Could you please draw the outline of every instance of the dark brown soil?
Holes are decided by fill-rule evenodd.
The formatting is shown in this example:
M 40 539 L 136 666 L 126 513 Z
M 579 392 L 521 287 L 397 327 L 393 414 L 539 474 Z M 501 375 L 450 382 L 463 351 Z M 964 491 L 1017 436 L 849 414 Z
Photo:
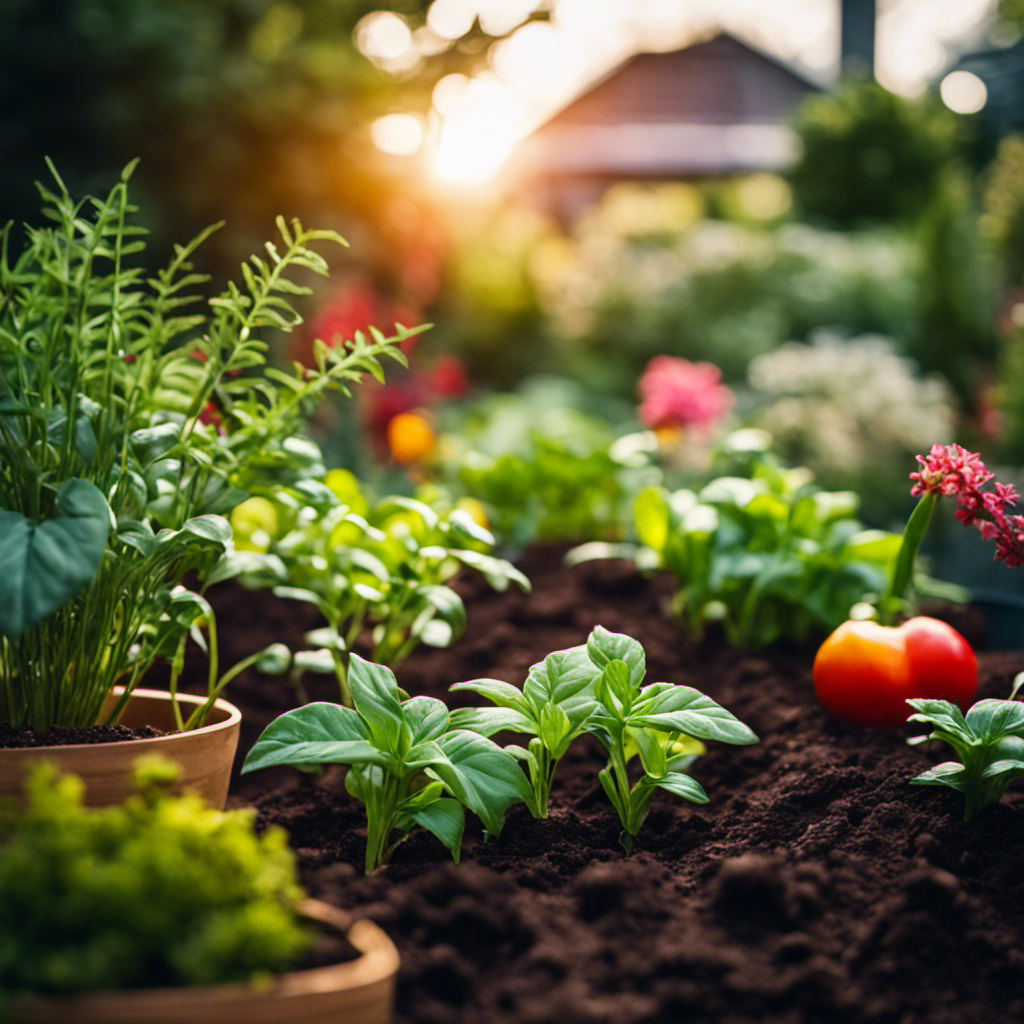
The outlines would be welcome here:
M 534 583 L 533 595 L 495 595 L 475 579 L 459 584 L 469 607 L 469 628 L 453 650 L 420 652 L 397 670 L 407 691 L 443 696 L 454 681 L 487 675 L 521 684 L 529 666 L 553 650 L 582 642 L 595 623 L 637 637 L 647 648 L 649 679 L 694 684 L 734 712 L 762 737 L 757 747 L 713 745 L 691 770 L 712 799 L 703 807 L 660 793 L 630 857 L 618 845 L 619 822 L 598 784 L 599 752 L 587 738 L 576 742 L 560 766 L 549 820 L 536 822 L 520 807 L 513 810 L 499 839 L 485 844 L 471 827 L 458 867 L 431 836 L 417 833 L 398 849 L 388 869 L 363 877 L 363 818 L 333 769 L 320 780 L 288 770 L 247 775 L 233 786 L 233 805 L 255 804 L 262 824 L 279 823 L 290 832 L 310 894 L 378 921 L 396 941 L 402 956 L 396 1024 L 1013 1024 L 1024 1020 L 1024 787 L 964 825 L 958 794 L 908 785 L 908 780 L 948 752 L 907 746 L 901 733 L 858 728 L 827 718 L 814 699 L 810 678 L 811 650 L 777 648 L 756 654 L 729 648 L 716 636 L 697 643 L 661 617 L 667 581 L 642 579 L 627 562 L 596 562 L 565 570 L 553 550 L 533 549 L 521 564 Z M 304 611 L 224 586 L 215 597 L 228 661 L 275 639 L 294 639 L 311 625 Z M 248 674 L 227 695 L 243 707 L 248 745 L 265 723 L 295 702 L 287 684 Z M 982 696 L 1005 697 L 1024 653 L 1000 652 L 981 656 Z M 330 682 L 311 682 L 314 699 L 334 697 Z
M 120 742 L 157 737 L 163 735 L 161 731 L 151 726 L 136 728 L 120 725 L 100 725 L 85 727 L 68 727 L 54 726 L 44 731 L 36 731 L 26 728 L 16 728 L 5 722 L 0 722 L 0 748 L 27 748 Z

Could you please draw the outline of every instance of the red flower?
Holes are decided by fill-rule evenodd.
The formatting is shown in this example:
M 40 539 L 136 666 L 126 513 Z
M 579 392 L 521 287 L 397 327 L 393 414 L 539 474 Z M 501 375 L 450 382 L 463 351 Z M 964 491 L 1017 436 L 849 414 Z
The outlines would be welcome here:
M 653 429 L 675 426 L 685 428 L 691 427 L 708 431 L 726 414 L 733 404 L 733 393 L 721 383 L 721 373 L 718 367 L 706 362 L 692 363 L 682 358 L 660 355 L 650 360 L 638 384 L 641 401 L 639 416 L 643 423 Z

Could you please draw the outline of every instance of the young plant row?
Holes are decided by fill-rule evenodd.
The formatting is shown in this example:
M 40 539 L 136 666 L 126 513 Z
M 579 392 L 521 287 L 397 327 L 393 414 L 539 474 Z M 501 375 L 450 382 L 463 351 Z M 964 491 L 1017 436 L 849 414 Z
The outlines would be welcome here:
M 629 852 L 659 789 L 702 804 L 709 799 L 700 784 L 686 773 L 707 740 L 744 745 L 759 742 L 752 730 L 719 704 L 692 687 L 663 682 L 644 684 L 646 661 L 642 646 L 633 638 L 597 626 L 583 645 L 557 651 L 532 667 L 522 688 L 494 679 L 480 679 L 454 685 L 453 690 L 475 690 L 495 706 L 451 711 L 441 699 L 405 694 L 389 669 L 351 655 L 348 678 L 352 707 L 318 701 L 283 714 L 268 727 L 246 757 L 244 773 L 281 764 L 307 768 L 330 764 L 346 764 L 345 789 L 366 808 L 367 821 L 366 871 L 380 868 L 416 825 L 436 835 L 458 861 L 463 836 L 465 807 L 481 818 L 488 838 L 499 836 L 508 808 L 522 801 L 536 818 L 546 817 L 557 764 L 575 738 L 586 733 L 596 738 L 607 754 L 607 764 L 597 775 L 622 824 L 620 843 Z M 529 736 L 525 746 L 515 743 L 501 747 L 490 738 L 503 730 Z M 639 778 L 631 782 L 630 761 L 639 757 Z

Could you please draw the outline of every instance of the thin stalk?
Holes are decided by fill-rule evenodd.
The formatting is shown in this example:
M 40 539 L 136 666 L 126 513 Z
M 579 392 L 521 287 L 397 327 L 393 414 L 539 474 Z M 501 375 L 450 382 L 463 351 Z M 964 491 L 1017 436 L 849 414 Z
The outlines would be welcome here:
M 888 587 L 880 604 L 880 621 L 888 625 L 893 621 L 906 600 L 906 594 L 911 584 L 917 556 L 932 516 L 938 497 L 937 492 L 932 491 L 925 494 L 918 503 L 907 522 L 890 578 Z

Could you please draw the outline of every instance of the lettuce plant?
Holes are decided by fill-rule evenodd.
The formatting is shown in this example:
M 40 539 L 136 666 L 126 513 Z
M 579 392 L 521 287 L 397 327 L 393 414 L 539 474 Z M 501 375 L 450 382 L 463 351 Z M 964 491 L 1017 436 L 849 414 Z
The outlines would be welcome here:
M 806 471 L 783 469 L 763 455 L 754 460 L 747 475 L 717 477 L 697 491 L 649 487 L 638 496 L 635 508 L 635 527 L 642 547 L 637 556 L 640 565 L 667 569 L 679 580 L 672 611 L 699 637 L 709 621 L 720 621 L 731 642 L 748 647 L 759 647 L 779 639 L 804 640 L 817 631 L 828 632 L 847 619 L 852 605 L 878 597 L 884 590 L 900 544 L 900 535 L 863 528 L 855 517 L 859 501 L 853 492 L 825 492 L 813 486 Z
M 281 764 L 307 768 L 328 764 L 349 765 L 345 780 L 347 792 L 365 806 L 367 818 L 366 869 L 368 873 L 386 863 L 395 848 L 416 825 L 427 829 L 449 849 L 456 863 L 459 858 L 464 827 L 464 807 L 468 807 L 482 819 L 488 836 L 499 835 L 507 809 L 514 803 L 531 800 L 530 789 L 514 757 L 480 734 L 451 726 L 447 705 L 438 699 L 404 694 L 391 670 L 351 655 L 349 677 L 352 707 L 326 702 L 312 703 L 285 713 L 269 725 L 245 758 L 243 773 Z
M 242 280 L 204 303 L 198 290 L 207 278 L 192 271 L 191 257 L 212 228 L 177 250 L 168 267 L 148 278 L 138 262 L 144 248 L 127 195 L 130 166 L 106 198 L 72 199 L 56 174 L 57 190 L 40 189 L 51 227 L 28 229 L 24 251 L 13 256 L 11 226 L 0 232 L 0 717 L 35 728 L 95 723 L 107 694 L 118 681 L 130 692 L 156 658 L 169 655 L 179 666 L 188 632 L 213 613 L 201 595 L 178 584 L 189 571 L 204 585 L 232 541 L 225 515 L 251 494 L 283 488 L 297 494 L 324 489 L 316 480 L 324 472 L 318 448 L 301 436 L 306 415 L 326 391 L 345 389 L 366 372 L 381 376 L 381 358 L 404 359 L 397 343 L 411 332 L 400 328 L 395 338 L 357 336 L 343 348 L 315 344 L 315 368 L 288 373 L 268 366 L 263 330 L 289 330 L 302 320 L 292 303 L 309 289 L 292 280 L 296 273 L 327 274 L 327 262 L 311 247 L 318 243 L 345 244 L 338 235 L 278 219 L 281 240 L 241 266 Z M 211 642 L 210 705 L 221 684 Z
M 596 737 L 608 754 L 608 765 L 598 773 L 601 786 L 618 812 L 623 829 L 619 839 L 627 853 L 648 814 L 654 793 L 660 788 L 694 802 L 707 803 L 708 797 L 698 782 L 684 772 L 696 759 L 694 740 L 712 740 L 734 744 L 758 743 L 755 733 L 719 704 L 692 687 L 660 682 L 642 686 L 646 671 L 645 651 L 636 639 L 596 626 L 586 644 L 553 653 L 531 669 L 522 690 L 498 680 L 483 679 L 457 684 L 451 689 L 476 691 L 494 702 L 498 707 L 455 710 L 452 723 L 491 735 L 503 729 L 533 735 L 526 749 L 514 743 L 504 749 L 526 763 L 532 791 L 528 804 L 536 817 L 545 817 L 556 765 L 574 738 L 586 732 Z M 631 781 L 628 762 L 638 754 L 642 773 L 636 782 Z
M 290 517 L 291 525 L 266 542 L 266 552 L 240 552 L 232 561 L 251 585 L 272 584 L 276 595 L 313 604 L 327 624 L 306 636 L 317 650 L 296 652 L 292 663 L 296 671 L 307 669 L 332 672 L 337 676 L 344 704 L 351 704 L 347 679 L 350 652 L 363 631 L 370 628 L 373 646 L 370 660 L 390 667 L 399 664 L 419 643 L 445 648 L 462 634 L 467 620 L 461 597 L 446 584 L 462 565 L 480 571 L 495 589 L 505 590 L 512 582 L 528 591 L 529 580 L 509 562 L 493 555 L 494 537 L 458 507 L 439 514 L 430 504 L 402 496 L 389 496 L 371 503 L 350 473 L 333 469 L 326 477 L 334 502 L 321 511 L 306 505 Z M 289 658 L 261 661 L 263 671 L 287 671 Z
M 961 760 L 944 762 L 912 779 L 911 784 L 949 787 L 962 793 L 965 799 L 964 820 L 969 822 L 981 808 L 1002 798 L 1010 782 L 1024 773 L 1024 705 L 1012 699 L 1024 681 L 1022 674 L 1015 681 L 1013 692 L 1009 700 L 985 699 L 977 702 L 964 715 L 955 704 L 940 699 L 911 699 L 906 702 L 916 710 L 908 721 L 930 724 L 934 730 L 926 736 L 916 737 L 911 741 L 940 740 L 952 746 Z

